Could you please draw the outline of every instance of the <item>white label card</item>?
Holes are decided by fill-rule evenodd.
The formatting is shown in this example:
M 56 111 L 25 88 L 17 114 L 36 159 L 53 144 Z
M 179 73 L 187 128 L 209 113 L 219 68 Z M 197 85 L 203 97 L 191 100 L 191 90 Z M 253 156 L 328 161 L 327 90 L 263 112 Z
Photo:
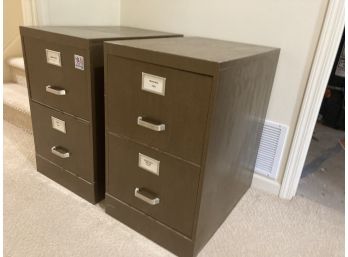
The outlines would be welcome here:
M 52 124 L 52 128 L 61 132 L 65 134 L 66 134 L 66 132 L 65 121 L 59 119 L 52 116 L 51 115 Z
M 152 173 L 156 175 L 159 175 L 159 169 L 160 161 L 159 161 L 147 156 L 140 153 L 139 152 L 139 157 L 138 166 L 143 169 Z
M 157 76 L 156 75 L 148 74 L 143 72 L 142 75 L 142 90 L 161 95 L 165 96 L 165 86 L 166 78 Z
M 46 50 L 46 57 L 47 63 L 58 66 L 61 66 L 61 57 L 60 52 L 55 51 L 47 49 Z
M 74 58 L 75 68 L 80 70 L 84 70 L 84 57 L 79 55 L 76 55 L 75 53 Z

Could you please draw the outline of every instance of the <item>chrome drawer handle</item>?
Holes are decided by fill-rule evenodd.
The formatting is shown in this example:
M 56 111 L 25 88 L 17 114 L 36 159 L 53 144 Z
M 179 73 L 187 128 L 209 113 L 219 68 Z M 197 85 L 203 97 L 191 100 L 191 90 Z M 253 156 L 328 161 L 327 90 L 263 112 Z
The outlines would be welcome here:
M 135 197 L 136 197 L 147 203 L 151 205 L 155 205 L 159 204 L 160 200 L 158 197 L 154 196 L 153 195 L 153 194 L 142 189 L 136 188 L 134 193 Z M 144 195 L 145 194 L 147 195 Z
M 47 85 L 46 88 L 46 92 L 53 93 L 51 94 L 57 95 L 61 95 L 59 96 L 66 95 L 66 91 L 67 90 L 56 87 L 54 87 L 50 85 Z
M 165 124 L 155 124 L 151 122 L 147 121 L 146 122 L 142 116 L 139 116 L 137 119 L 137 125 L 147 128 L 154 131 L 164 131 L 165 129 Z
M 70 157 L 70 153 L 65 149 L 59 146 L 53 146 L 51 149 L 52 154 L 53 154 L 61 158 L 68 158 Z

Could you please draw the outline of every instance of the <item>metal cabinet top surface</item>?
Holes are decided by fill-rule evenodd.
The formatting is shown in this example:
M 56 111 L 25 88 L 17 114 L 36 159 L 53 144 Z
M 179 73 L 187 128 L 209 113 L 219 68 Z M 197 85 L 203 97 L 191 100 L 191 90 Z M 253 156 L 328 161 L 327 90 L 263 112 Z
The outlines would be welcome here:
M 181 37 L 179 38 L 171 38 L 149 39 L 142 41 L 137 40 L 111 41 L 105 42 L 108 44 L 112 44 L 145 50 L 154 51 L 158 53 L 162 53 L 186 57 L 218 63 L 222 63 L 246 57 L 269 52 L 278 49 L 276 48 L 249 44 L 237 42 L 226 41 L 214 39 L 197 37 Z
M 197 37 L 178 37 L 176 38 L 166 38 L 139 40 L 105 41 L 104 45 L 107 52 L 127 58 L 136 59 L 147 62 L 150 61 L 162 65 L 168 66 L 205 74 L 216 74 L 217 70 L 222 69 L 230 65 L 236 60 L 264 54 L 275 51 L 279 52 L 278 48 L 269 47 L 229 41 Z
M 165 32 L 156 31 L 137 28 L 120 26 L 29 26 L 27 27 L 21 27 L 24 32 L 36 32 L 34 31 L 43 32 L 48 32 L 63 35 L 80 38 L 88 40 L 100 40 L 120 38 L 120 39 L 150 37 L 178 35 Z

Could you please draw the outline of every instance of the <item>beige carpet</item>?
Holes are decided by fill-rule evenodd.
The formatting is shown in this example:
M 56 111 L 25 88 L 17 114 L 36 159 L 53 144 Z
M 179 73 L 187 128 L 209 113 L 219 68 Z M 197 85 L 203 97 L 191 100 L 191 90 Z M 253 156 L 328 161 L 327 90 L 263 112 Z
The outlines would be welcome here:
M 125 226 L 104 213 L 100 206 L 93 206 L 35 171 L 33 139 L 31 135 L 4 121 L 4 256 L 10 257 L 140 257 L 172 256 L 170 253 Z M 241 201 L 212 239 L 200 253 L 200 257 L 304 257 L 329 257 L 344 256 L 344 217 L 341 213 L 300 197 L 288 202 L 255 190 L 250 190 Z
M 28 94 L 27 87 L 19 84 L 11 83 L 3 83 L 3 112 L 4 120 L 8 121 L 9 123 L 14 124 L 21 128 L 30 133 L 32 132 L 32 128 L 30 111 Z

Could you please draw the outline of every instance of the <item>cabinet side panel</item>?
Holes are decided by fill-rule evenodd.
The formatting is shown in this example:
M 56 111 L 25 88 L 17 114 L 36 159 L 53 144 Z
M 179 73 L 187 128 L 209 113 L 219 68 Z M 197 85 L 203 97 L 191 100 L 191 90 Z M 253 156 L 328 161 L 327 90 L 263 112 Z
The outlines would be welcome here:
M 104 73 L 103 50 L 103 46 L 102 42 L 98 42 L 91 45 L 90 50 L 91 79 L 91 100 L 93 108 L 92 107 L 93 133 L 94 152 L 95 160 L 95 174 L 96 182 L 98 186 L 96 196 L 100 200 L 104 198 L 105 192 L 105 160 L 104 121 Z
M 197 254 L 218 228 L 251 185 L 260 139 L 258 131 L 262 130 L 267 110 L 280 50 L 275 50 L 270 52 L 235 61 L 229 68 L 220 71 L 219 78 L 212 113 L 208 145 L 203 173 L 198 221 L 196 232 L 195 253 Z

